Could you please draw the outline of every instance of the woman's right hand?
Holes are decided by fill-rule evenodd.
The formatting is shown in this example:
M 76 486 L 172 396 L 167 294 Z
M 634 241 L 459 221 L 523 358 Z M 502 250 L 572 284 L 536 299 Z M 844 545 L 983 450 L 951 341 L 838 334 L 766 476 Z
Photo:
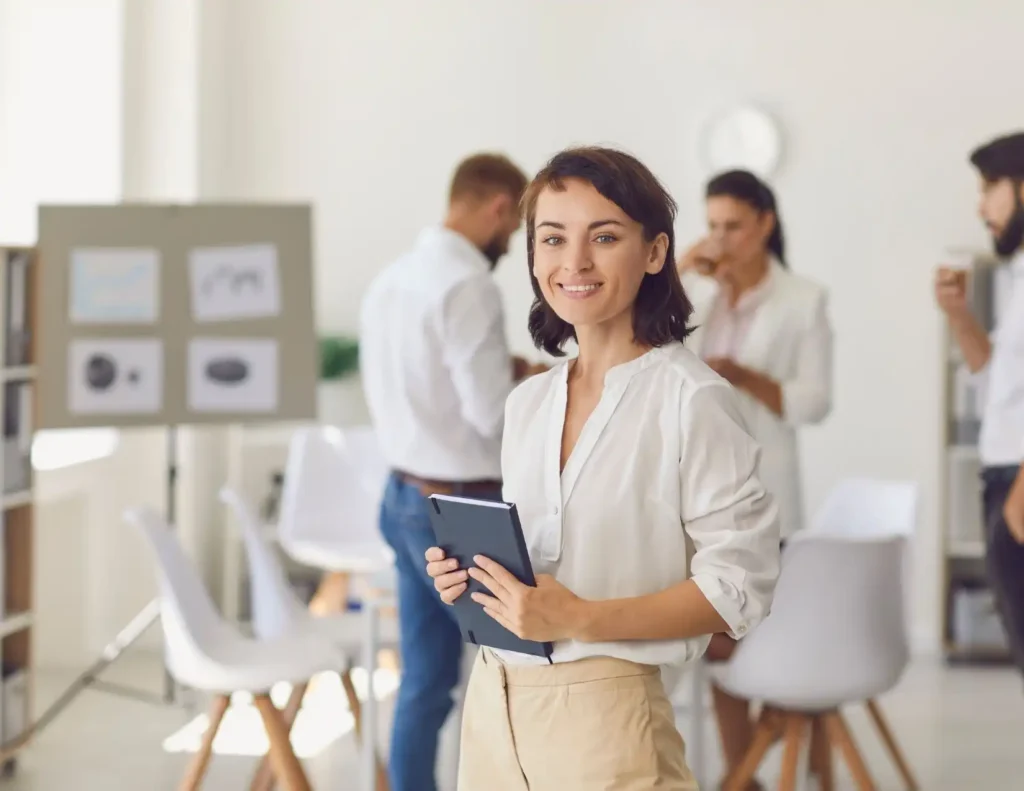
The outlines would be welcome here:
M 708 276 L 712 275 L 723 256 L 724 252 L 720 243 L 709 237 L 705 237 L 690 247 L 679 259 L 676 265 L 678 273 L 682 275 L 688 271 L 695 271 L 700 274 Z
M 454 559 L 447 559 L 443 550 L 438 547 L 431 547 L 426 551 L 425 556 L 427 563 L 426 569 L 428 574 L 434 581 L 434 585 L 444 603 L 451 604 L 466 590 L 468 577 L 466 570 L 458 568 L 458 562 Z

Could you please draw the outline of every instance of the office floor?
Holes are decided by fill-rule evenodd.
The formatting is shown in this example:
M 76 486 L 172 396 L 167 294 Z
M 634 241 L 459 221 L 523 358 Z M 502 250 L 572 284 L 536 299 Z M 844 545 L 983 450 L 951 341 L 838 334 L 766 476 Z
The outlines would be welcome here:
M 1012 791 L 1020 788 L 1024 726 L 1024 686 L 1014 673 L 1001 669 L 947 669 L 935 662 L 916 661 L 899 688 L 882 703 L 925 791 Z M 0 791 L 97 791 L 118 788 L 174 789 L 188 758 L 187 752 L 167 752 L 189 748 L 202 724 L 194 713 L 88 690 L 21 757 L 14 779 L 0 782 Z M 296 738 L 314 788 L 328 791 L 356 788 L 357 762 L 355 743 L 340 692 L 329 680 L 323 683 Z M 244 703 L 235 710 L 233 723 L 216 747 L 226 754 L 215 755 L 205 787 L 222 791 L 246 788 L 257 761 L 243 753 L 258 751 L 262 744 L 258 722 Z M 851 710 L 847 715 L 881 791 L 896 791 L 902 787 L 861 711 Z M 160 689 L 160 669 L 149 657 L 126 657 L 108 678 L 156 691 Z M 37 680 L 37 709 L 48 704 L 71 678 L 70 674 L 41 673 Z M 444 791 L 454 790 L 454 728 L 445 735 L 441 779 Z M 719 766 L 716 741 L 709 732 L 711 768 Z M 774 782 L 777 755 L 761 775 L 765 781 Z M 386 691 L 393 687 L 394 680 L 386 675 L 377 682 Z M 839 789 L 853 789 L 848 777 L 840 775 Z M 391 709 L 387 693 L 381 710 L 385 721 Z

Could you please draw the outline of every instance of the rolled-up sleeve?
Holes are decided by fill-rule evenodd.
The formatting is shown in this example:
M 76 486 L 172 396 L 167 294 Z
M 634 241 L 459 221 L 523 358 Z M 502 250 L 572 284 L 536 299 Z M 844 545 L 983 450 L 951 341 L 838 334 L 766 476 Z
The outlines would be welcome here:
M 795 426 L 820 422 L 830 413 L 832 402 L 833 355 L 833 333 L 827 312 L 827 294 L 822 290 L 817 296 L 809 322 L 804 328 L 799 341 L 796 372 L 793 377 L 781 383 L 783 417 L 786 422 Z
M 727 624 L 734 639 L 741 637 L 768 616 L 780 565 L 780 529 L 777 506 L 758 478 L 760 448 L 749 434 L 738 410 L 736 393 L 724 383 L 703 384 L 682 402 L 680 469 L 681 509 L 684 527 L 695 549 L 691 562 L 691 578 Z

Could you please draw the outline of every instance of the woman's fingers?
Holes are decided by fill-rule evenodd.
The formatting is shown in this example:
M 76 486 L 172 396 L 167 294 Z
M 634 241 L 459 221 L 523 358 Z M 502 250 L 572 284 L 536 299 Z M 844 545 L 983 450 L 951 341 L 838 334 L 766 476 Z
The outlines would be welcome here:
M 444 559 L 427 563 L 427 572 L 430 577 L 435 579 L 443 575 L 458 569 L 458 561 L 455 559 Z
M 472 593 L 471 597 L 473 601 L 493 610 L 500 612 L 504 612 L 504 606 L 499 599 L 482 593 Z
M 514 624 L 504 617 L 504 615 L 493 607 L 484 606 L 484 612 L 490 617 L 500 624 L 510 632 L 521 638 L 524 638 L 522 631 L 516 628 Z
M 444 560 L 446 556 L 443 550 L 435 546 L 427 549 L 425 553 L 425 560 L 428 562 L 435 562 Z
M 448 588 L 440 592 L 440 599 L 446 604 L 451 605 L 458 597 L 464 593 L 467 587 L 467 584 L 463 583 Z
M 442 574 L 434 578 L 434 584 L 437 591 L 441 592 L 460 584 L 466 584 L 468 581 L 466 570 L 458 570 L 453 572 Z
M 479 582 L 491 592 L 496 598 L 501 599 L 509 598 L 510 594 L 508 590 L 490 574 L 482 568 L 470 568 L 468 571 L 470 577 Z
M 474 557 L 474 562 L 499 585 L 511 592 L 522 586 L 518 579 L 510 572 L 498 563 L 482 555 L 478 555 Z

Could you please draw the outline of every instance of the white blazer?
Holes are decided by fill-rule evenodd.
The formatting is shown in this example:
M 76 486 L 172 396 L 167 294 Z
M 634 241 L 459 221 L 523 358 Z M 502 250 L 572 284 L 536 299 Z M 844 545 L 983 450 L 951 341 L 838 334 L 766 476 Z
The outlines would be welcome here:
M 802 425 L 819 423 L 830 413 L 832 401 L 833 335 L 827 312 L 827 293 L 822 287 L 774 262 L 767 296 L 757 310 L 736 362 L 766 375 L 781 383 L 783 416 L 779 416 L 741 389 L 741 406 L 750 431 L 762 447 L 761 478 L 765 486 L 778 499 L 782 536 L 787 537 L 802 528 L 804 507 L 801 489 L 801 473 L 796 429 Z M 709 315 L 720 290 L 715 281 L 690 273 L 683 277 L 684 286 L 695 307 L 693 323 L 698 327 L 687 341 L 689 348 L 701 355 L 702 335 L 700 326 Z

